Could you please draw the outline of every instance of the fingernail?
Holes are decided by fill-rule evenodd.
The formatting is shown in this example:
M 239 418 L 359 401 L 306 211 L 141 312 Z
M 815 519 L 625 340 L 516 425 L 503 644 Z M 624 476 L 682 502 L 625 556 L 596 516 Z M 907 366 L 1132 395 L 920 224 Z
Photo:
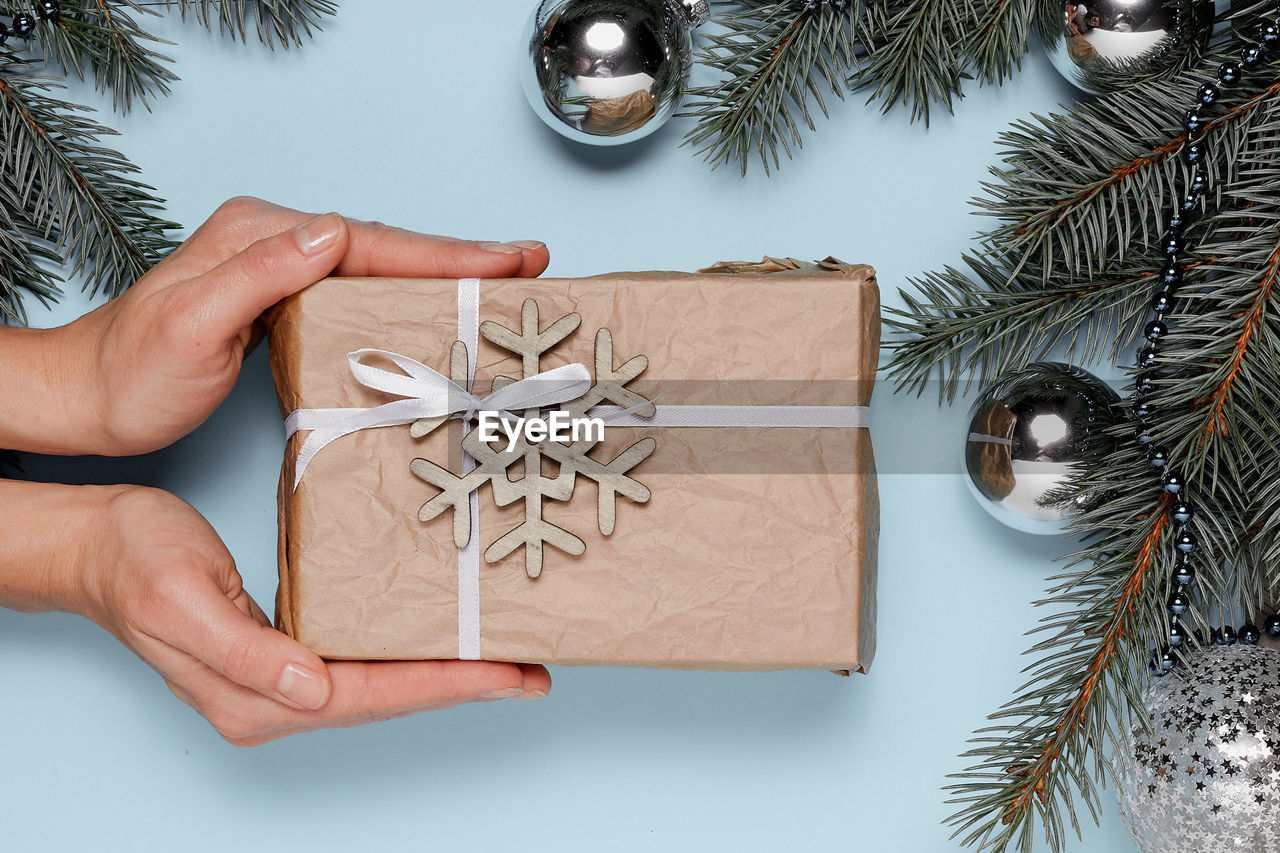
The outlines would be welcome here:
M 341 232 L 342 221 L 340 216 L 335 213 L 329 213 L 315 217 L 294 229 L 294 236 L 299 249 L 306 256 L 314 256 L 324 251 L 333 245 Z
M 487 251 L 510 255 L 519 254 L 523 251 L 518 245 L 511 243 L 505 243 L 488 242 L 479 244 L 480 248 Z
M 540 241 L 532 240 L 522 240 L 518 241 L 513 241 L 509 244 L 525 250 L 537 250 L 546 248 L 546 244 Z
M 522 688 L 512 687 L 503 689 L 495 690 L 480 694 L 475 698 L 482 699 L 495 699 L 493 700 L 512 698 L 523 694 Z
M 322 708 L 327 702 L 329 689 L 327 683 L 318 673 L 295 664 L 289 664 L 283 669 L 277 685 L 278 692 L 287 699 L 303 707 L 315 710 Z
M 536 690 L 532 690 L 522 691 L 521 695 L 518 698 L 525 700 L 543 699 L 548 695 L 546 691 L 534 689 Z

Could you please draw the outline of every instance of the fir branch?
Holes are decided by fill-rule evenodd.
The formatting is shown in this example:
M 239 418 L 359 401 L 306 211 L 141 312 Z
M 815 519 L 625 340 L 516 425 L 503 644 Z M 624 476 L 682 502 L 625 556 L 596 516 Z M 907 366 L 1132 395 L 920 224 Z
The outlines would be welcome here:
M 962 809 L 949 820 L 964 844 L 1002 851 L 1012 844 L 1019 850 L 1030 851 L 1038 816 L 1051 847 L 1060 850 L 1066 838 L 1059 803 L 1066 804 L 1069 823 L 1078 830 L 1071 788 L 1078 787 L 1087 805 L 1096 815 L 1097 797 L 1090 780 L 1097 775 L 1098 755 L 1088 748 L 1102 730 L 1109 729 L 1117 670 L 1135 668 L 1123 640 L 1132 630 L 1144 598 L 1150 598 L 1150 583 L 1168 521 L 1158 505 L 1147 508 L 1131 561 L 1114 558 L 1068 579 L 1050 592 L 1056 605 L 1091 603 L 1083 613 L 1072 607 L 1046 619 L 1041 629 L 1052 632 L 1051 639 L 1035 648 L 1053 650 L 1032 669 L 1033 677 L 1016 698 L 991 718 L 997 725 L 979 731 L 978 745 L 964 755 L 978 763 L 955 777 L 961 780 L 950 788 Z
M 900 102 L 910 107 L 912 122 L 921 119 L 928 125 L 930 105 L 937 103 L 952 111 L 952 98 L 959 95 L 963 58 L 962 50 L 974 11 L 953 0 L 912 0 L 897 8 L 883 11 L 877 45 L 865 66 L 859 70 L 853 82 L 861 89 L 872 88 L 869 100 L 880 100 L 883 112 L 887 112 Z
M 25 325 L 26 315 L 21 296 L 26 293 L 47 305 L 61 294 L 56 276 L 45 267 L 59 262 L 59 256 L 50 250 L 31 217 L 28 204 L 24 206 L 19 188 L 14 185 L 7 170 L 0 173 L 0 325 Z
M 780 165 L 779 148 L 789 159 L 803 143 L 802 128 L 815 129 L 810 100 L 827 116 L 823 89 L 843 100 L 846 78 L 851 72 L 858 52 L 867 50 L 874 38 L 866 25 L 864 8 L 856 4 L 839 11 L 824 3 L 811 9 L 794 2 L 756 2 L 716 19 L 726 32 L 711 34 L 698 57 L 701 63 L 726 75 L 720 83 L 691 89 L 688 108 L 681 114 L 699 119 L 684 141 L 715 168 L 733 160 L 744 175 L 754 152 L 767 172 Z
M 304 39 L 312 37 L 313 33 L 322 29 L 322 18 L 336 14 L 338 4 L 333 0 L 165 0 L 167 7 L 177 6 L 184 21 L 190 13 L 202 26 L 244 41 L 252 30 L 258 39 L 273 50 L 277 44 L 286 49 L 293 45 L 301 45 Z
M 0 151 L 0 172 L 15 198 L 11 201 L 10 216 L 18 227 L 5 230 L 10 240 L 26 241 L 30 258 L 50 256 L 31 251 L 31 237 L 38 237 L 59 260 L 71 266 L 71 275 L 85 274 L 87 287 L 95 294 L 100 287 L 110 295 L 121 293 L 175 245 L 164 233 L 178 226 L 157 216 L 163 202 L 151 194 L 151 188 L 131 177 L 139 170 L 121 154 L 98 144 L 99 138 L 115 132 L 86 118 L 87 109 L 54 98 L 47 93 L 59 86 L 49 79 L 31 75 L 29 66 L 11 61 L 0 61 L 0 135 L 7 143 Z M 5 296 L 11 301 L 19 291 L 9 287 Z
M 73 73 L 82 79 L 90 71 L 100 92 L 112 91 L 114 108 L 124 114 L 131 109 L 135 99 L 149 109 L 148 98 L 169 93 L 169 84 L 179 79 L 166 65 L 171 59 L 151 49 L 148 44 L 171 44 L 148 33 L 139 27 L 129 10 L 156 15 L 154 10 L 134 2 L 108 2 L 100 0 L 64 0 L 60 14 L 56 19 L 39 22 L 36 43 L 44 59 L 59 64 L 64 74 Z
M 1031 41 L 1031 34 L 1038 21 L 1040 9 L 1046 5 L 1042 0 L 983 0 L 975 4 L 976 25 L 966 32 L 960 53 L 965 62 L 973 67 L 975 75 L 981 84 L 1000 84 L 1016 70 L 1021 68 L 1021 61 Z M 1061 3 L 1053 3 L 1054 7 L 1061 13 Z
M 1000 138 L 1008 147 L 1005 168 L 991 170 L 1000 182 L 984 184 L 994 198 L 977 202 L 981 210 L 1006 224 L 984 236 L 986 244 L 1024 259 L 1034 257 L 1040 270 L 1063 267 L 1072 276 L 1088 276 L 1107 268 L 1107 260 L 1123 261 L 1129 245 L 1149 245 L 1160 222 L 1150 214 L 1172 204 L 1172 186 L 1186 184 L 1187 170 L 1173 157 L 1185 143 L 1185 133 L 1176 132 L 1184 104 L 1193 102 L 1199 75 L 1190 75 L 1175 86 L 1180 96 L 1167 103 L 1167 109 L 1152 109 L 1151 100 L 1166 104 L 1164 95 L 1155 96 L 1147 85 L 1139 92 L 1123 93 L 1065 114 L 1017 124 Z M 1232 106 L 1224 115 L 1207 125 L 1204 134 L 1209 170 L 1216 185 L 1235 183 L 1235 157 L 1259 107 L 1280 97 L 1280 84 L 1273 84 L 1257 95 Z M 1166 140 L 1152 146 L 1148 139 Z
M 922 393 L 935 367 L 941 376 L 939 387 L 940 401 L 949 401 L 975 381 L 987 382 L 1000 374 L 1045 358 L 1062 347 L 1067 359 L 1091 364 L 1107 351 L 1113 354 L 1128 343 L 1142 321 L 1150 293 L 1156 286 L 1159 263 L 1149 257 L 1108 278 L 1077 285 L 1064 276 L 1039 289 L 1029 290 L 1017 285 L 1006 259 L 966 255 L 966 264 L 981 283 L 981 303 L 974 302 L 975 284 L 968 274 L 951 267 L 911 282 L 919 292 L 901 291 L 906 308 L 885 308 L 885 325 L 909 333 L 888 343 L 895 353 L 887 374 L 901 390 Z
M 1111 430 L 1116 445 L 1088 454 L 1078 488 L 1090 506 L 1072 525 L 1086 543 L 1048 593 L 1059 610 L 1041 622 L 1046 637 L 1030 649 L 1039 659 L 1016 698 L 994 715 L 965 756 L 973 763 L 950 788 L 959 809 L 950 821 L 965 843 L 992 850 L 1030 850 L 1039 824 L 1052 849 L 1062 849 L 1067 824 L 1078 828 L 1075 804 L 1078 797 L 1096 815 L 1096 784 L 1107 772 L 1103 754 L 1127 708 L 1140 710 L 1146 660 L 1170 633 L 1166 605 L 1174 553 L 1173 534 L 1156 476 L 1150 475 L 1144 448 L 1132 439 L 1130 426 L 1123 422 Z M 1280 424 L 1276 411 L 1280 380 L 1280 170 L 1271 155 L 1280 139 L 1280 103 L 1266 98 L 1257 104 L 1257 120 L 1240 141 L 1237 181 L 1221 193 L 1223 207 L 1210 212 L 1194 286 L 1169 321 L 1175 332 L 1161 345 L 1161 373 L 1151 400 L 1161 414 L 1152 427 L 1152 442 L 1172 449 L 1172 464 L 1188 478 L 1199 511 L 1191 525 L 1198 540 L 1198 602 L 1184 620 L 1204 631 L 1215 613 L 1225 620 L 1255 615 L 1275 594 L 1279 572 L 1274 568 L 1280 529 Z M 964 313 L 979 315 L 988 294 L 971 286 Z
M 904 291 L 905 309 L 887 312 L 886 324 L 908 334 L 888 344 L 896 352 L 888 371 L 899 387 L 921 390 L 935 365 L 939 369 L 943 398 L 951 399 L 961 386 L 958 371 L 980 370 L 981 378 L 1041 358 L 1065 340 L 1072 356 L 1092 361 L 1102 355 L 1109 340 L 1113 357 L 1127 346 L 1140 321 L 1160 263 L 1151 249 L 1176 187 L 1186 186 L 1190 171 L 1174 155 L 1182 145 L 1181 116 L 1199 81 L 1197 75 L 1182 75 L 1175 86 L 1183 95 L 1170 98 L 1163 88 L 1144 86 L 1059 115 L 1018 123 L 1001 137 L 1006 147 L 1004 163 L 993 171 L 998 181 L 986 184 L 987 196 L 974 202 L 982 213 L 1000 218 L 1002 226 L 981 236 L 979 263 L 969 262 L 978 283 L 953 268 L 914 282 L 924 298 Z M 1221 188 L 1237 183 L 1240 158 L 1265 145 L 1252 131 L 1269 124 L 1272 109 L 1280 100 L 1280 82 L 1230 104 L 1205 130 L 1206 164 L 1214 180 L 1206 199 L 1211 210 L 1221 209 Z M 974 309 L 978 292 L 983 304 L 1011 308 L 1025 292 L 1036 307 L 1035 319 Z M 1018 344 L 1012 353 L 1000 351 L 1008 342 Z M 1208 229 L 1223 224 L 1211 216 Z

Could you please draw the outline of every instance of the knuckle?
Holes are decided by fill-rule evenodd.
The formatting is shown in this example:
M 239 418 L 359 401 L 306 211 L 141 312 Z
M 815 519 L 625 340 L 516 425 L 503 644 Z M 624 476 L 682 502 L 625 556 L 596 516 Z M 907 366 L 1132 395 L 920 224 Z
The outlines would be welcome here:
M 247 195 L 238 195 L 228 199 L 219 206 L 209 218 L 209 222 L 218 226 L 232 225 L 262 210 L 265 203 L 261 199 Z

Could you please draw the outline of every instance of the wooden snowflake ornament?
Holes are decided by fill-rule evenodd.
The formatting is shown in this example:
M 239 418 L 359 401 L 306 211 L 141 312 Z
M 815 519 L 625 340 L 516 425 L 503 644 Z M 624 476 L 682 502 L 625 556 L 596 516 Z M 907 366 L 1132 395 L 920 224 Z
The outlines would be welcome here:
M 415 458 L 410 465 L 412 473 L 441 491 L 419 508 L 419 520 L 426 523 L 452 508 L 455 545 L 464 547 L 473 535 L 469 496 L 488 482 L 497 507 L 523 501 L 525 520 L 494 541 L 484 552 L 485 561 L 495 563 L 523 546 L 527 576 L 537 578 L 542 571 L 544 548 L 547 544 L 576 557 L 586 551 L 583 539 L 543 518 L 544 500 L 569 502 L 579 476 L 595 482 L 598 490 L 598 526 L 602 535 L 610 535 L 615 528 L 617 495 L 641 504 L 650 500 L 650 490 L 628 473 L 654 451 L 657 441 L 647 436 L 604 463 L 588 455 L 601 441 L 592 435 L 565 444 L 548 439 L 531 443 L 523 433 L 503 448 L 482 441 L 479 430 L 472 430 L 463 437 L 462 448 L 475 460 L 476 468 L 460 476 L 428 460 Z M 612 334 L 602 327 L 595 336 L 593 384 L 584 395 L 559 407 L 571 418 L 584 418 L 595 405 L 615 405 L 642 417 L 653 417 L 657 406 L 625 387 L 649 366 L 643 354 L 615 366 Z M 541 373 L 540 358 L 575 332 L 582 322 L 578 313 L 566 314 L 544 330 L 539 330 L 539 310 L 534 299 L 523 302 L 519 333 L 488 320 L 480 326 L 480 333 L 492 343 L 521 357 L 523 379 Z M 466 346 L 458 340 L 451 349 L 450 374 L 453 381 L 464 387 L 469 377 Z M 410 429 L 414 437 L 425 435 L 445 421 L 439 418 L 419 420 Z M 517 380 L 498 376 L 494 382 L 495 390 Z M 544 460 L 556 469 L 554 477 L 544 474 Z M 539 410 L 528 410 L 525 418 L 538 417 Z

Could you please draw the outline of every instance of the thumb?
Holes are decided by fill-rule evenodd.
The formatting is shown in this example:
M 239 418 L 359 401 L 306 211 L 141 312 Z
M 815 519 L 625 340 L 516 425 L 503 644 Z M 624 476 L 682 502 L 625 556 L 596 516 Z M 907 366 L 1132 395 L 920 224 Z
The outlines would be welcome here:
M 229 340 L 251 325 L 258 316 L 279 301 L 326 277 L 338 264 L 346 252 L 349 236 L 347 223 L 338 213 L 328 213 L 312 218 L 286 231 L 258 240 L 212 269 L 184 284 L 196 302 L 203 305 L 203 326 L 220 340 Z
M 254 619 L 252 613 L 261 611 L 245 592 L 241 594 L 248 600 L 248 614 L 214 584 L 210 583 L 189 591 L 188 612 L 185 617 L 184 634 L 174 644 L 226 678 L 289 707 L 314 710 L 324 707 L 332 692 L 331 678 L 323 661 L 314 653 L 284 634 Z

